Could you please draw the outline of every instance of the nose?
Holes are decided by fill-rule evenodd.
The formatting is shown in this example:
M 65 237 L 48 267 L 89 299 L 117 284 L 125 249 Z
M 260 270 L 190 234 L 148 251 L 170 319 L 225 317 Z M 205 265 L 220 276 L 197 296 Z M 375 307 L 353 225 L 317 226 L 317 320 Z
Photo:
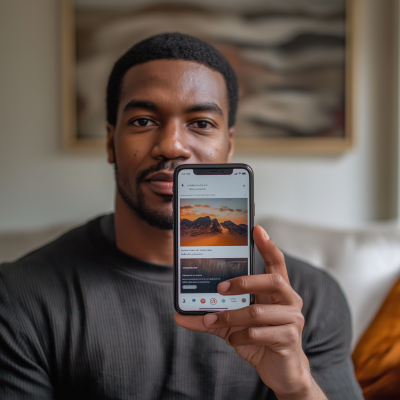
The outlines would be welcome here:
M 156 159 L 189 159 L 191 156 L 191 152 L 187 143 L 188 138 L 184 126 L 181 126 L 178 121 L 171 121 L 158 131 L 158 134 L 152 150 L 152 157 Z

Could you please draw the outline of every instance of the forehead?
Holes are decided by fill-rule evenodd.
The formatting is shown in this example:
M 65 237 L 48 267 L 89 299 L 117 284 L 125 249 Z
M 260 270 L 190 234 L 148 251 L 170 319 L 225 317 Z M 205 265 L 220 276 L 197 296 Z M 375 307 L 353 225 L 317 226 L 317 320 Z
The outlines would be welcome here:
M 119 109 L 132 99 L 137 98 L 160 102 L 166 101 L 179 105 L 186 106 L 191 103 L 208 102 L 215 102 L 226 114 L 228 109 L 227 92 L 227 88 L 223 75 L 219 72 L 213 70 L 202 64 L 190 61 L 182 60 L 154 60 L 130 68 L 126 73 L 122 81 Z

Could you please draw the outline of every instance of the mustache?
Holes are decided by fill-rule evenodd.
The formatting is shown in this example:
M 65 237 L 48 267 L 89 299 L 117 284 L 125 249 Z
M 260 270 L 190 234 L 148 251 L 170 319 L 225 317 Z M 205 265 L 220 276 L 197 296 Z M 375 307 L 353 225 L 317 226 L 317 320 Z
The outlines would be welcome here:
M 161 171 L 174 171 L 178 166 L 182 164 L 183 163 L 175 160 L 163 160 L 158 163 L 140 172 L 137 177 L 137 186 L 145 180 L 147 176 L 153 173 Z

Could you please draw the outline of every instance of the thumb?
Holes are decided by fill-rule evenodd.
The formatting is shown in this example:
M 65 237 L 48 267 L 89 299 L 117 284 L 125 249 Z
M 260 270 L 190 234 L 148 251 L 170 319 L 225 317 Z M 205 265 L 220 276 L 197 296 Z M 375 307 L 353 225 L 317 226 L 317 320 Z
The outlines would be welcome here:
M 253 234 L 253 238 L 256 245 L 265 263 L 265 270 L 267 274 L 274 273 L 279 273 L 289 284 L 289 280 L 284 257 L 283 253 L 280 250 L 270 238 L 266 231 L 259 225 L 254 227 Z

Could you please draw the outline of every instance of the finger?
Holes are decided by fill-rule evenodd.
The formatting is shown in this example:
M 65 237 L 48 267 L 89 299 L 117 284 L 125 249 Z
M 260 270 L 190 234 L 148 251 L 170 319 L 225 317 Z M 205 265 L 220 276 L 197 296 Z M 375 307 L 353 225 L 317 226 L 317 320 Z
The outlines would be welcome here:
M 177 313 L 176 313 L 174 318 L 176 323 L 180 326 L 187 329 L 200 332 L 208 332 L 209 329 L 204 325 L 203 320 L 203 316 L 201 315 L 184 315 Z
M 263 294 L 274 295 L 275 303 L 288 304 L 293 304 L 299 300 L 299 297 L 287 281 L 280 274 L 274 273 L 269 274 L 247 275 L 231 279 L 220 283 L 217 287 L 218 292 L 222 295 L 258 294 Z
M 252 327 L 239 331 L 233 332 L 228 338 L 230 345 L 234 347 L 248 345 L 260 345 L 269 347 L 276 351 L 283 350 L 301 344 L 301 330 L 294 324 L 288 324 L 290 325 L 263 327 Z
M 275 244 L 269 237 L 265 230 L 261 226 L 257 225 L 253 230 L 253 238 L 256 245 L 265 263 L 265 269 L 266 273 L 277 273 L 283 276 L 288 283 L 289 281 L 284 256 L 283 254 Z
M 301 312 L 298 308 L 289 306 L 275 305 L 254 304 L 237 310 L 232 310 L 204 315 L 204 325 L 213 329 L 242 326 L 249 326 L 272 325 L 270 326 L 284 325 L 294 323 L 300 326 L 304 326 L 304 318 Z

